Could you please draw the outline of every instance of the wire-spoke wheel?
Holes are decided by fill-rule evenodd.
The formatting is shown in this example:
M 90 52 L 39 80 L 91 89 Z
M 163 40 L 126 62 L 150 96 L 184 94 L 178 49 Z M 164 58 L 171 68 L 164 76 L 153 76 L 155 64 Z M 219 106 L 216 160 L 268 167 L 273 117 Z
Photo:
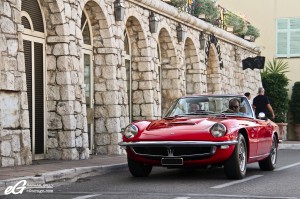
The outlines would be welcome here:
M 276 168 L 277 158 L 277 146 L 278 146 L 276 137 L 275 136 L 274 134 L 272 141 L 272 144 L 269 156 L 266 159 L 259 161 L 259 166 L 261 170 L 271 171 L 275 169 Z
M 245 140 L 243 135 L 241 134 L 239 134 L 238 139 L 238 143 L 235 148 L 231 156 L 224 164 L 224 168 L 227 178 L 232 179 L 241 179 L 245 176 L 247 167 L 247 148 Z

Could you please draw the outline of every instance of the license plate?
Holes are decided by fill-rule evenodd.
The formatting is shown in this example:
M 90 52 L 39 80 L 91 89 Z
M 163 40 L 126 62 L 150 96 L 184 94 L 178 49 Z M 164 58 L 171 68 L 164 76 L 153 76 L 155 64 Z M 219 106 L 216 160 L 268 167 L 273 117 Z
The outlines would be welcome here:
M 183 165 L 183 158 L 162 158 L 161 160 L 161 164 L 164 166 L 179 165 Z

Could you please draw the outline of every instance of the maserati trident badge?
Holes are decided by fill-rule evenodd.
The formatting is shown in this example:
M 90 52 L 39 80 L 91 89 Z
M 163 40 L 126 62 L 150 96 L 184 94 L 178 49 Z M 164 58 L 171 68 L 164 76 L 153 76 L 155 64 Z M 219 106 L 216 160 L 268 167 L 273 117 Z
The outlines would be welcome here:
M 169 148 L 167 149 L 168 157 L 173 157 L 174 155 L 174 149 Z

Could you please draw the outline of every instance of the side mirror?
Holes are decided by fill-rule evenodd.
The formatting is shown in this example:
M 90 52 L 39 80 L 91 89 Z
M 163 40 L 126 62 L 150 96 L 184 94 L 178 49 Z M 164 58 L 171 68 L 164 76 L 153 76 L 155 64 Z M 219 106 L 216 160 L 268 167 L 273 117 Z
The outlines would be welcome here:
M 261 112 L 258 114 L 258 119 L 262 119 L 261 120 L 265 119 L 266 116 L 265 113 Z

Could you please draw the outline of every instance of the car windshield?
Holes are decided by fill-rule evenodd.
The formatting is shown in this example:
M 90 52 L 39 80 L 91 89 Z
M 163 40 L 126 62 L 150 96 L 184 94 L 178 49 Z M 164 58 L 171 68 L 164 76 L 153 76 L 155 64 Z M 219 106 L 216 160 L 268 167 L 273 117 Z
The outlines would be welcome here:
M 190 115 L 220 115 L 218 114 L 227 115 L 237 115 L 247 117 L 254 117 L 252 109 L 249 102 L 246 97 L 242 96 L 195 96 L 191 97 L 186 97 L 178 99 L 169 110 L 165 116 L 166 117 L 170 117 Z

